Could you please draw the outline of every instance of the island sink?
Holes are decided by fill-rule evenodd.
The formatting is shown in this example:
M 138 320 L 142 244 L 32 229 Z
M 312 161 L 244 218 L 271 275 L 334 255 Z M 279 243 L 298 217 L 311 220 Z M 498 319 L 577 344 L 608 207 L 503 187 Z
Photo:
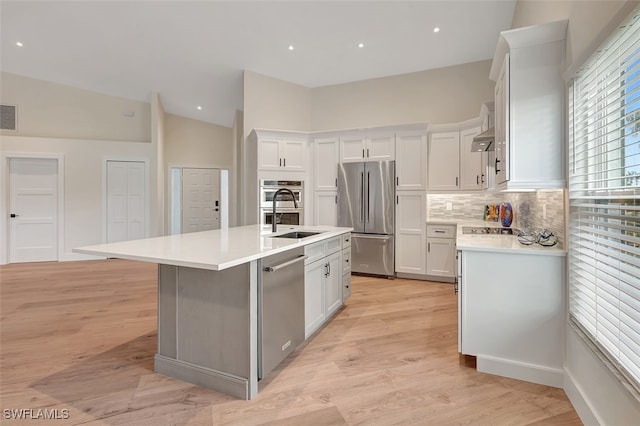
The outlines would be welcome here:
M 277 235 L 273 235 L 269 237 L 278 238 L 283 238 L 300 239 L 320 234 L 320 232 L 313 232 L 293 231 L 295 232 L 290 232 L 285 234 Z

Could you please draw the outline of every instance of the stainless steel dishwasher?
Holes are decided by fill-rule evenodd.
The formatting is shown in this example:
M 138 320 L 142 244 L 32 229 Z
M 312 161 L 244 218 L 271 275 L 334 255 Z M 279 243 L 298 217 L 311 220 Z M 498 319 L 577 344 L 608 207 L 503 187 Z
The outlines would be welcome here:
M 304 341 L 304 259 L 306 259 L 303 247 L 263 258 L 261 262 L 261 271 L 258 289 L 258 310 L 259 314 L 258 333 L 258 344 L 259 352 L 258 375 L 259 379 L 263 378 L 299 345 Z

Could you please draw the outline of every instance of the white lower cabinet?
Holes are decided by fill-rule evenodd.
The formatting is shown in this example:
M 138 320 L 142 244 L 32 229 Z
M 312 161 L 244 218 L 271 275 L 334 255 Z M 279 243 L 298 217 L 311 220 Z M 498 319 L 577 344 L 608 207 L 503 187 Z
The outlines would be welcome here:
M 312 334 L 343 305 L 344 262 L 343 253 L 348 250 L 350 258 L 350 248 L 343 249 L 344 238 L 343 235 L 305 246 L 305 253 L 308 257 L 305 261 L 305 340 Z
M 427 272 L 425 266 L 426 260 L 425 252 L 426 248 L 426 219 L 425 215 L 426 195 L 424 191 L 397 191 L 396 198 L 395 268 L 396 272 L 401 273 L 423 275 Z
M 321 226 L 337 226 L 337 217 L 338 213 L 337 204 L 337 191 L 316 191 L 314 194 L 313 211 L 314 209 L 314 225 Z
M 325 314 L 324 293 L 324 275 L 326 266 L 326 262 L 321 260 L 305 266 L 305 339 L 322 324 L 326 318 Z
M 342 271 L 343 267 L 342 262 L 342 252 L 337 252 L 327 257 L 326 262 L 328 266 L 328 270 L 325 279 L 325 290 L 326 312 L 327 318 L 342 306 Z
M 455 281 L 456 273 L 456 247 L 455 243 L 456 225 L 441 225 L 427 224 L 427 254 L 426 258 L 427 268 L 427 274 L 435 280 L 451 282 Z

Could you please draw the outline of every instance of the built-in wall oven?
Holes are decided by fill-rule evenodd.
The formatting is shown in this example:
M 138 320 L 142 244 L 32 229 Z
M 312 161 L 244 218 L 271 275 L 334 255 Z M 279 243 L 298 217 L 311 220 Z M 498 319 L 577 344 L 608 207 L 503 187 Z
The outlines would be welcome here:
M 296 207 L 290 194 L 286 193 L 281 193 L 276 201 L 276 214 L 275 219 L 277 224 L 300 225 L 304 225 L 304 185 L 303 181 L 293 180 L 284 180 L 262 179 L 260 182 L 260 222 L 263 227 L 273 224 L 273 197 L 277 190 L 281 188 L 286 188 L 292 191 L 295 196 L 297 207 Z

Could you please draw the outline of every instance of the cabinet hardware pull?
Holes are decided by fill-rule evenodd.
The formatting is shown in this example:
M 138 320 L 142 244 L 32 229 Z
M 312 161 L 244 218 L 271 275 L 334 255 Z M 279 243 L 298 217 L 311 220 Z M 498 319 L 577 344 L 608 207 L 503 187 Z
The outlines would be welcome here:
M 282 158 L 280 158 L 279 161 L 279 166 L 282 167 Z
M 456 177 L 456 187 L 458 187 L 458 177 Z
M 445 233 L 445 231 L 443 230 L 436 230 L 433 232 L 438 233 Z
M 286 167 L 286 158 L 284 158 L 283 161 L 283 166 Z
M 399 197 L 397 194 L 396 199 L 397 197 L 397 202 L 395 203 L 399 204 Z
M 335 185 L 337 188 L 338 184 L 338 180 L 339 179 L 335 178 Z
M 367 148 L 367 158 L 369 158 L 369 148 Z
M 399 177 L 396 177 L 397 186 L 399 186 Z
M 430 243 L 428 243 L 428 252 L 430 252 Z
M 362 158 L 365 158 L 365 149 L 363 149 L 362 152 Z
M 336 194 L 335 199 L 335 204 L 339 203 L 338 202 L 338 197 Z
M 497 158 L 495 160 L 495 173 L 497 174 L 502 170 L 498 169 L 498 163 L 499 163 L 502 161 Z
M 476 176 L 477 180 L 477 185 L 481 184 L 480 183 L 480 179 L 479 175 Z
M 484 183 L 485 183 L 485 176 L 484 172 L 481 176 L 481 182 Z

